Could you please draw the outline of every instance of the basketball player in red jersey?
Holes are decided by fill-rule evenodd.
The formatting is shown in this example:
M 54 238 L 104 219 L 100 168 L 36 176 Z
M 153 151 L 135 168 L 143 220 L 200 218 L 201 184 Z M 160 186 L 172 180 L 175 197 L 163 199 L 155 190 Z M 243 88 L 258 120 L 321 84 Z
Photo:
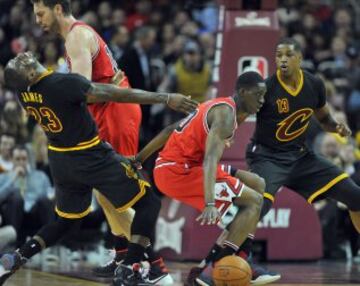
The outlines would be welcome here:
M 59 34 L 65 40 L 66 58 L 70 72 L 78 73 L 95 82 L 109 83 L 113 81 L 116 74 L 116 81 L 122 87 L 130 87 L 125 75 L 118 72 L 117 64 L 113 58 L 109 49 L 103 39 L 98 35 L 94 29 L 82 22 L 76 20 L 71 13 L 71 0 L 32 0 L 34 13 L 36 17 L 36 22 L 46 31 Z M 88 106 L 98 126 L 100 138 L 110 143 L 116 151 L 125 156 L 129 156 L 137 154 L 141 116 L 141 108 L 136 104 L 100 103 L 102 104 L 92 104 Z M 129 237 L 133 215 L 130 211 L 122 213 L 118 213 L 105 197 L 97 193 L 97 198 L 105 213 L 114 235 L 119 237 L 123 235 Z M 172 284 L 171 278 L 167 273 L 161 258 L 156 257 L 149 247 L 149 259 L 153 266 L 150 272 L 150 280 L 157 282 L 161 279 L 166 284 Z M 97 274 L 108 275 L 112 276 L 126 249 L 126 239 L 118 239 L 117 254 L 114 261 L 103 268 L 98 268 Z
M 165 147 L 159 154 L 154 171 L 154 179 L 159 190 L 166 195 L 202 211 L 197 220 L 204 224 L 216 224 L 231 208 L 235 215 L 233 220 L 229 223 L 217 242 L 218 251 L 216 257 L 212 257 L 211 261 L 217 261 L 223 257 L 237 253 L 240 246 L 255 227 L 258 221 L 263 200 L 263 192 L 265 188 L 264 180 L 257 175 L 249 172 L 233 169 L 229 166 L 225 168 L 218 163 L 221 158 L 225 148 L 231 144 L 235 130 L 238 124 L 242 123 L 248 115 L 256 113 L 262 106 L 266 89 L 265 82 L 257 72 L 246 72 L 239 76 L 236 83 L 236 92 L 234 97 L 217 98 L 201 104 L 197 110 L 174 126 L 166 129 L 151 141 L 136 157 L 136 161 L 142 162 L 166 143 Z M 186 285 L 214 285 L 200 275 L 206 264 L 195 268 L 190 273 Z

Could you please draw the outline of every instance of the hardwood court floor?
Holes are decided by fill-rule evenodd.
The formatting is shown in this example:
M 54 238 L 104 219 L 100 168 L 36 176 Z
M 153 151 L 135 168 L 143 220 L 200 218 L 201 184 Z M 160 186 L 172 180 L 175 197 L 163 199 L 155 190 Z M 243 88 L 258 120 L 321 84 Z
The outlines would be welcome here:
M 303 285 L 309 286 L 332 285 L 338 285 L 347 286 L 360 285 L 360 264 L 341 262 L 320 261 L 311 263 L 276 263 L 266 265 L 272 270 L 282 273 L 282 279 L 276 283 L 270 285 L 275 286 L 298 286 Z M 101 286 L 110 284 L 110 280 L 97 280 L 96 278 L 89 276 L 89 269 L 85 269 L 75 272 L 68 272 L 67 275 L 59 274 L 52 274 L 35 270 L 25 269 L 18 272 L 6 282 L 4 286 L 69 286 Z M 188 263 L 168 263 L 176 283 L 172 286 L 181 286 L 189 269 L 194 264 Z M 81 278 L 74 278 L 74 275 Z

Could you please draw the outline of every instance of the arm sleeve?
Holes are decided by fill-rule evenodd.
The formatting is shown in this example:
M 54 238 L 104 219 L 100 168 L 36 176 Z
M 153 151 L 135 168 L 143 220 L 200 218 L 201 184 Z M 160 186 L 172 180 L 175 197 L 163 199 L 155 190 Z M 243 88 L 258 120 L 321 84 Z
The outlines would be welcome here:
M 315 80 L 317 81 L 318 97 L 318 103 L 317 108 L 322 108 L 326 103 L 326 91 L 325 86 L 322 80 L 318 78 Z
M 86 102 L 86 95 L 89 90 L 91 86 L 91 82 L 84 77 L 78 74 L 74 74 L 70 73 L 71 74 L 67 74 L 63 75 L 65 76 L 62 83 L 65 90 L 66 89 L 67 90 L 66 95 L 69 101 L 76 103 L 82 102 Z

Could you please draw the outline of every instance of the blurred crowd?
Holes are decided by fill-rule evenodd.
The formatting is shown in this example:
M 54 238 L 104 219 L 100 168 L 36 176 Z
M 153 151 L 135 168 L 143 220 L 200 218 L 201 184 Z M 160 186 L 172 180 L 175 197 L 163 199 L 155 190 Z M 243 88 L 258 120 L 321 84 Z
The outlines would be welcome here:
M 72 12 L 75 17 L 91 25 L 104 38 L 120 68 L 126 72 L 132 87 L 153 91 L 157 90 L 189 94 L 200 102 L 212 97 L 212 67 L 215 50 L 218 10 L 217 1 L 163 0 L 112 1 L 72 0 Z M 33 120 L 26 117 L 15 99 L 15 95 L 4 87 L 3 69 L 8 60 L 17 53 L 29 50 L 33 52 L 48 69 L 67 73 L 67 67 L 63 58 L 64 50 L 62 41 L 55 36 L 44 33 L 34 20 L 30 0 L 0 0 L 0 173 L 0 237 L 3 230 L 13 239 L 17 235 L 17 245 L 40 226 L 53 218 L 50 210 L 53 206 L 53 192 L 48 163 L 46 136 Z M 354 134 L 353 138 L 345 139 L 322 133 L 315 124 L 311 131 L 311 142 L 317 151 L 335 161 L 360 184 L 359 164 L 360 154 L 360 26 L 356 19 L 360 17 L 356 12 L 360 9 L 358 1 L 346 0 L 279 0 L 278 16 L 281 24 L 281 36 L 293 37 L 300 42 L 304 56 L 303 67 L 322 77 L 325 82 L 328 99 L 338 119 L 348 122 Z M 178 119 L 180 115 L 165 109 L 161 104 L 143 108 L 143 122 L 141 136 L 141 144 L 145 143 L 167 124 Z M 16 210 L 22 209 L 23 213 L 14 215 L 10 206 L 16 206 Z M 141 64 L 135 65 L 134 57 L 139 57 Z M 327 202 L 317 208 L 323 211 Z M 101 215 L 96 215 L 96 221 L 101 220 Z M 331 141 L 332 148 L 326 147 Z M 36 221 L 37 225 L 27 224 Z

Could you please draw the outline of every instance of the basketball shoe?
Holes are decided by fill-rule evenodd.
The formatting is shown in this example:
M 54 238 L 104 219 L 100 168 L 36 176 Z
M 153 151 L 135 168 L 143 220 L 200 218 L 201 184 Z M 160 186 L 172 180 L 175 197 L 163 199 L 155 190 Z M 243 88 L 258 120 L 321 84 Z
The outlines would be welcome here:
M 250 261 L 248 261 L 252 271 L 252 274 L 251 285 L 263 285 L 275 282 L 281 278 L 281 274 L 271 271 L 270 271 Z
M 159 258 L 158 260 L 154 261 L 150 264 L 150 267 L 148 275 L 146 279 L 146 281 L 152 284 L 152 285 L 165 286 L 170 286 L 174 284 L 174 281 L 164 263 L 163 258 Z
M 254 263 L 250 260 L 248 262 L 252 270 L 252 274 L 251 285 L 263 285 L 272 283 L 280 279 L 281 275 L 278 273 L 270 271 Z M 190 271 L 186 281 L 185 286 L 192 286 L 197 285 L 206 286 L 210 286 L 215 285 L 209 275 L 203 274 L 204 268 L 197 267 L 193 267 Z
M 95 276 L 107 278 L 112 278 L 114 275 L 115 271 L 118 266 L 125 258 L 127 253 L 127 249 L 119 251 L 116 251 L 115 254 L 114 258 L 107 263 L 105 265 L 93 268 L 92 272 Z
M 4 284 L 4 283 L 11 275 L 15 273 L 15 271 L 19 269 L 22 265 L 26 263 L 27 259 L 23 258 L 18 252 L 15 251 L 10 253 L 5 253 L 0 259 L 0 286 Z
M 148 286 L 153 285 L 153 284 L 146 282 L 144 278 L 143 279 L 145 269 L 143 267 L 140 263 L 135 263 L 131 266 L 122 264 L 119 264 L 115 271 L 115 276 L 112 283 L 113 286 Z

